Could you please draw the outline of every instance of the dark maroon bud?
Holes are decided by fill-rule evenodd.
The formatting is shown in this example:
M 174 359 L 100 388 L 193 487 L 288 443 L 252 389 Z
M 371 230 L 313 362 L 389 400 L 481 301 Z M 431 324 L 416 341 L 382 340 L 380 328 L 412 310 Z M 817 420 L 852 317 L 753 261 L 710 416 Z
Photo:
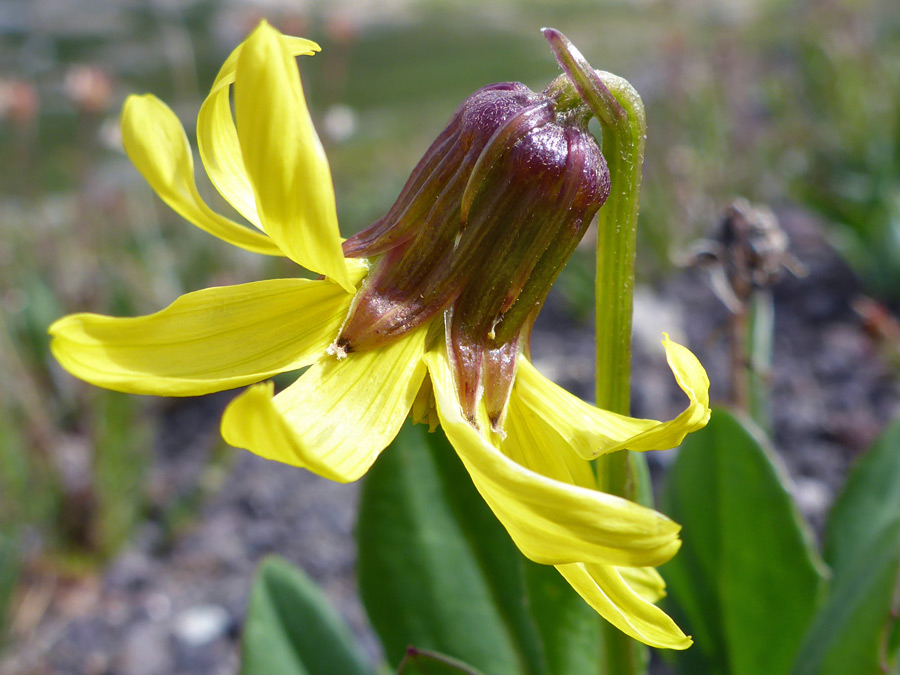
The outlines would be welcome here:
M 442 313 L 449 353 L 454 367 L 462 410 L 474 425 L 481 402 L 493 429 L 500 434 L 515 373 L 516 355 L 527 343 L 529 329 L 550 288 L 610 191 L 609 171 L 599 148 L 586 126 L 591 114 L 586 105 L 558 104 L 555 88 L 538 95 L 519 83 L 504 83 L 483 88 L 465 100 L 413 171 L 394 205 L 384 217 L 343 244 L 346 257 L 368 257 L 372 267 L 355 299 L 333 351 L 339 354 L 375 348 L 389 343 Z

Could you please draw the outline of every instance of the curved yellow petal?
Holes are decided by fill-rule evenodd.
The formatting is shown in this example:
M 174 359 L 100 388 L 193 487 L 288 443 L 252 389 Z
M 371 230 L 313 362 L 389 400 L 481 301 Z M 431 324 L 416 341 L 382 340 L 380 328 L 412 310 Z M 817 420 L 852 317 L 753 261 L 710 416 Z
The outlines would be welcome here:
M 199 150 L 205 169 L 216 188 L 231 205 L 249 221 L 262 229 L 257 211 L 254 193 L 244 165 L 231 108 L 230 87 L 234 83 L 237 61 L 243 47 L 243 43 L 233 50 L 221 68 L 199 112 L 197 122 L 197 135 Z M 314 41 L 281 35 L 282 42 L 291 55 L 311 55 L 321 50 Z
M 116 318 L 91 314 L 68 315 L 50 326 L 52 352 L 61 365 L 72 374 L 95 385 L 124 392 L 166 396 L 191 396 L 237 387 L 310 364 L 323 353 L 336 336 L 348 310 L 351 298 L 342 288 L 327 280 L 280 279 L 203 290 L 183 295 L 166 308 L 152 315 L 133 318 Z
M 671 558 L 680 546 L 678 536 L 679 526 L 662 514 L 621 498 L 543 476 L 519 464 L 503 454 L 470 425 L 462 416 L 444 344 L 441 340 L 436 349 L 426 353 L 425 358 L 431 377 L 442 427 L 465 465 L 477 489 L 526 556 L 539 563 L 558 564 L 577 562 L 599 562 L 608 564 L 646 566 L 657 565 Z
M 667 449 L 679 445 L 687 434 L 705 426 L 709 418 L 708 380 L 705 370 L 693 354 L 684 347 L 673 342 L 665 335 L 663 342 L 668 362 L 679 385 L 689 398 L 688 407 L 674 419 L 666 422 L 628 417 L 594 407 L 569 393 L 543 376 L 524 358 L 520 364 L 511 398 L 551 426 L 572 449 L 582 457 L 591 459 L 603 454 L 623 449 L 642 451 Z
M 263 234 L 243 226 L 214 212 L 203 200 L 196 187 L 191 149 L 182 125 L 175 115 L 162 101 L 148 94 L 141 96 L 129 96 L 124 106 L 121 122 L 124 149 L 133 163 L 154 190 L 167 205 L 196 226 L 229 243 L 254 252 L 270 255 L 283 255 L 276 243 Z
M 686 649 L 693 643 L 662 610 L 646 600 L 628 584 L 616 567 L 606 565 L 576 564 L 558 565 L 557 569 L 590 606 L 621 631 L 646 644 L 657 648 Z
M 507 436 L 499 447 L 509 457 L 520 464 L 547 477 L 596 490 L 597 482 L 592 463 L 571 452 L 559 452 L 563 442 L 554 429 L 538 418 L 531 411 L 522 409 L 513 398 L 510 403 L 506 425 Z M 636 592 L 649 602 L 655 602 L 665 596 L 665 582 L 654 567 L 619 567 L 619 573 Z
M 653 603 L 657 602 L 666 596 L 665 583 L 662 577 L 656 569 L 652 567 L 620 567 L 617 568 L 620 575 L 631 588 L 646 601 Z
M 327 478 L 341 482 L 350 482 L 362 476 L 398 432 L 408 414 L 425 376 L 423 357 L 426 326 L 391 344 L 371 351 L 352 353 L 342 360 L 327 355 L 313 365 L 298 381 L 273 398 L 272 383 L 253 386 L 228 406 L 222 419 L 222 435 L 229 444 L 249 450 L 263 457 L 308 469 Z
M 596 487 L 596 482 L 591 463 L 572 452 L 560 451 L 565 443 L 555 430 L 531 411 L 525 408 L 513 397 L 510 402 L 506 424 L 507 436 L 501 444 L 501 450 L 513 460 L 547 477 L 585 487 Z M 559 567 L 570 571 L 565 576 L 595 609 L 627 633 L 644 641 L 659 639 L 638 617 L 632 616 L 629 607 L 618 604 L 608 596 L 606 588 L 597 584 L 605 577 L 595 578 L 585 571 L 600 568 L 607 571 L 606 577 L 613 574 L 608 570 L 616 570 L 627 586 L 644 601 L 652 603 L 665 596 L 665 583 L 653 567 L 613 567 L 571 564 Z M 684 637 L 664 613 L 640 605 L 640 611 L 652 617 L 651 625 L 657 629 L 661 628 L 669 641 L 663 646 L 673 646 L 669 643 Z M 629 603 L 634 604 L 633 593 L 621 592 Z
M 500 450 L 514 461 L 537 473 L 552 479 L 590 489 L 597 489 L 597 482 L 592 463 L 574 453 L 560 450 L 565 447 L 565 441 L 553 427 L 549 425 L 531 409 L 523 406 L 518 396 L 511 396 L 508 405 L 505 427 L 506 437 L 500 444 Z
M 263 228 L 289 257 L 302 266 L 331 278 L 352 293 L 352 288 L 342 254 L 330 169 L 304 100 L 296 60 L 280 39 L 280 33 L 263 21 L 245 42 L 237 60 L 234 88 L 235 118 L 243 163 L 253 189 L 257 211 Z

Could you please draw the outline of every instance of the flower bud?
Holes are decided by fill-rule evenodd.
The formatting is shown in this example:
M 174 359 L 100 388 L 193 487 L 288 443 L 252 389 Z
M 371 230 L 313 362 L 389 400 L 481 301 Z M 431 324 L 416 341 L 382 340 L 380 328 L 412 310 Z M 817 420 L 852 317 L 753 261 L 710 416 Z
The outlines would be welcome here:
M 448 351 L 454 364 L 461 406 L 473 424 L 482 399 L 492 426 L 499 431 L 515 374 L 516 355 L 526 346 L 520 336 L 531 325 L 552 284 L 577 245 L 598 208 L 604 203 L 610 190 L 609 172 L 598 145 L 586 127 L 591 114 L 586 106 L 558 105 L 551 89 L 538 95 L 519 83 L 501 83 L 483 88 L 464 101 L 414 170 L 393 206 L 384 217 L 343 244 L 346 257 L 369 257 L 372 267 L 354 301 L 334 349 L 338 354 L 375 348 L 390 342 L 443 312 Z

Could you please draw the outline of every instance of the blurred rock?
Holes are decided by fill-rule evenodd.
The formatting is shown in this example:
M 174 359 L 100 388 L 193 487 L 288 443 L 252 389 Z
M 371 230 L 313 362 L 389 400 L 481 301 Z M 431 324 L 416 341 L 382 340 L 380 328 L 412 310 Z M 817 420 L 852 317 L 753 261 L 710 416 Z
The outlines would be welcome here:
M 225 635 L 231 622 L 231 618 L 227 610 L 217 605 L 200 605 L 185 610 L 175 617 L 172 630 L 174 636 L 189 647 L 201 647 Z

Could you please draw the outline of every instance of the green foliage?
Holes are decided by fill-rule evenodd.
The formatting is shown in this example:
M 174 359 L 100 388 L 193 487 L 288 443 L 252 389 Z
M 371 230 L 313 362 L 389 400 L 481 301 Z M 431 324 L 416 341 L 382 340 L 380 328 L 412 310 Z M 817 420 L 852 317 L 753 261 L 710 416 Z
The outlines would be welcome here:
M 849 477 L 845 488 L 833 508 L 828 521 L 825 557 L 833 572 L 826 602 L 806 637 L 794 670 L 797 675 L 838 675 L 850 672 L 873 675 L 897 668 L 897 646 L 895 635 L 899 603 L 895 593 L 900 576 L 900 420 L 898 420 L 859 462 Z
M 868 0 L 861 3 L 800 3 L 782 9 L 798 27 L 786 45 L 795 62 L 795 73 L 771 91 L 773 109 L 785 120 L 784 127 L 808 153 L 804 169 L 791 184 L 794 195 L 833 226 L 837 244 L 872 293 L 894 300 L 900 298 L 900 96 L 894 83 L 900 81 L 900 18 L 893 4 Z
M 263 560 L 251 593 L 247 618 L 243 636 L 241 675 L 248 675 L 364 675 L 375 672 L 366 662 L 347 627 L 333 609 L 316 585 L 300 570 L 281 558 L 275 556 Z
M 370 471 L 365 480 L 359 509 L 358 538 L 359 549 L 358 576 L 361 593 L 372 623 L 381 637 L 388 662 L 397 667 L 409 645 L 446 654 L 491 675 L 529 673 L 556 674 L 596 672 L 598 660 L 598 618 L 553 569 L 526 561 L 479 496 L 465 470 L 442 433 L 428 434 L 424 427 L 407 425 Z
M 817 604 L 823 579 L 822 566 L 772 456 L 739 421 L 723 410 L 714 410 L 708 427 L 687 438 L 670 473 L 662 509 L 683 525 L 683 547 L 677 556 L 662 569 L 677 614 L 683 615 L 683 628 L 694 637 L 695 645 L 677 658 L 679 672 L 695 674 L 713 673 L 778 675 L 788 673 Z
M 900 520 L 900 420 L 897 420 L 883 435 L 880 439 L 860 460 L 848 478 L 841 495 L 834 505 L 828 520 L 824 554 L 826 562 L 831 566 L 835 581 L 844 576 L 865 556 L 864 551 L 870 547 Z
M 124 544 L 141 518 L 146 502 L 144 482 L 148 467 L 148 448 L 152 442 L 147 420 L 141 415 L 140 404 L 136 398 L 105 391 L 100 393 L 93 436 L 96 441 L 92 470 L 97 503 L 96 544 L 99 554 L 112 555 Z
M 874 675 L 897 670 L 898 642 L 897 614 L 900 607 L 896 593 L 900 570 L 900 419 L 858 463 L 829 516 L 824 557 L 833 574 L 823 581 L 817 554 L 813 551 L 778 471 L 767 451 L 741 423 L 724 411 L 716 410 L 707 429 L 688 438 L 673 468 L 664 500 L 670 514 L 684 524 L 682 552 L 662 570 L 670 588 L 673 610 L 694 636 L 695 646 L 675 659 L 680 672 L 702 675 L 706 673 L 790 673 L 794 675 Z

